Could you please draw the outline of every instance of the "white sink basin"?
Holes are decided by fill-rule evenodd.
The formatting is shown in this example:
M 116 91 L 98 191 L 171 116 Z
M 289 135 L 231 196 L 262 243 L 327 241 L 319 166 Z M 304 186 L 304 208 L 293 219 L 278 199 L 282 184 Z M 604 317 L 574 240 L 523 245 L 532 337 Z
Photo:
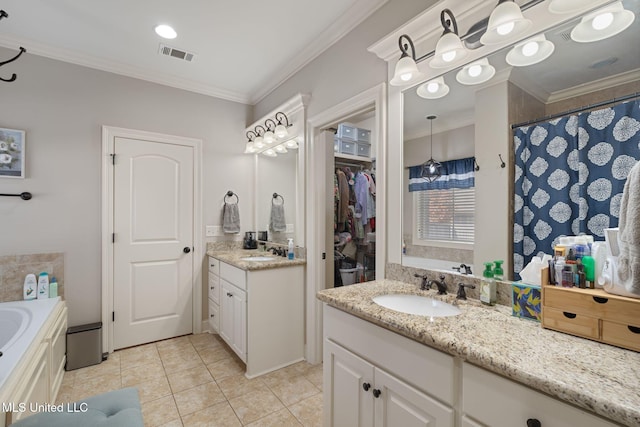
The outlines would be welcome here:
M 445 302 L 431 298 L 417 295 L 399 294 L 387 294 L 374 297 L 372 301 L 381 306 L 396 311 L 409 314 L 433 317 L 442 317 L 455 316 L 462 313 L 457 307 Z
M 271 261 L 275 259 L 274 257 L 264 256 L 250 256 L 248 257 L 240 258 L 241 261 L 251 261 L 260 262 Z

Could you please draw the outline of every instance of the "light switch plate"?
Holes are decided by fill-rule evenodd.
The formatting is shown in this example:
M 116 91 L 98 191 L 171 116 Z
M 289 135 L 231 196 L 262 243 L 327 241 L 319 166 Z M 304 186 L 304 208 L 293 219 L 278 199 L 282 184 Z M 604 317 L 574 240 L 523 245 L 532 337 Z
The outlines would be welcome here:
M 289 233 L 293 233 L 294 231 L 294 224 L 286 224 L 286 231 L 284 232 Z
M 206 237 L 212 237 L 221 236 L 223 235 L 221 226 L 206 226 Z

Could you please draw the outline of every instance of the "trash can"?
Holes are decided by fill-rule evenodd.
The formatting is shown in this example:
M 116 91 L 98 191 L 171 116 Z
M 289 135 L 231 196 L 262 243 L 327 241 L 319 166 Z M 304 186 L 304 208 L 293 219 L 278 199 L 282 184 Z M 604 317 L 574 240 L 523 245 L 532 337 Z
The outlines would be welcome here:
M 66 334 L 66 363 L 65 370 L 68 371 L 77 369 L 101 363 L 102 359 L 102 322 L 97 322 L 68 328 Z

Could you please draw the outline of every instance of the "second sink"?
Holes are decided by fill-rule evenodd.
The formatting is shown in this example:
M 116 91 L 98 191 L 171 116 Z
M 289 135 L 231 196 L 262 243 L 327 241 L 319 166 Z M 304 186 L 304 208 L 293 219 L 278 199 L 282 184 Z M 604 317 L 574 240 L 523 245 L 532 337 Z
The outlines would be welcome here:
M 417 295 L 403 294 L 387 294 L 374 297 L 372 301 L 381 306 L 396 311 L 408 314 L 419 315 L 433 317 L 442 317 L 455 316 L 461 313 L 460 309 L 448 303 L 431 298 Z

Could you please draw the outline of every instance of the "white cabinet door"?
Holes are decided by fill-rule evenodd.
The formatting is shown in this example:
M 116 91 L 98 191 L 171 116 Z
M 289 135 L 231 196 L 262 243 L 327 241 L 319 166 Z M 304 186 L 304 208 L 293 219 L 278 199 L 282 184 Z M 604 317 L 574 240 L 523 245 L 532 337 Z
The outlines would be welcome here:
M 48 349 L 49 345 L 46 341 L 41 343 L 36 349 L 32 364 L 27 369 L 28 377 L 22 378 L 15 395 L 14 407 L 19 410 L 12 413 L 10 417 L 12 423 L 34 413 L 38 412 L 39 405 L 50 403 L 49 388 L 49 356 Z M 22 408 L 18 405 L 24 405 Z
M 375 369 L 375 386 L 373 393 L 375 400 L 375 427 L 394 427 L 398 426 L 409 427 L 450 427 L 454 425 L 454 410 L 450 407 L 444 405 L 404 382 L 379 369 Z
M 466 415 L 462 416 L 462 421 L 461 426 L 464 427 L 486 427 L 470 418 Z
M 373 426 L 374 404 L 372 397 L 374 374 L 374 367 L 370 364 L 347 350 L 329 340 L 324 341 L 324 367 L 323 371 L 324 395 L 324 426 L 329 427 L 344 427 L 357 426 L 362 427 Z
M 246 338 L 247 334 L 246 299 L 246 293 L 223 279 L 221 281 L 221 309 L 222 313 L 221 317 L 220 334 L 222 337 L 243 361 L 246 361 Z

